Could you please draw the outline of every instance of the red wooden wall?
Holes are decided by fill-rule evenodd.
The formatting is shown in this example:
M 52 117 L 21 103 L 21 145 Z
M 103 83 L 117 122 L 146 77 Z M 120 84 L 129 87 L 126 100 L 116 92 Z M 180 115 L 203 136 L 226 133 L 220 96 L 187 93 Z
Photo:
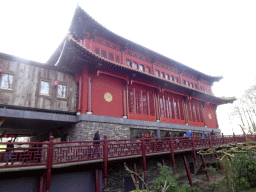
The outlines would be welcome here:
M 147 87 L 136 84 L 128 85 L 129 89 L 134 89 L 134 93 L 139 90 L 141 91 L 141 106 L 143 103 L 143 95 L 147 94 L 148 102 L 154 102 L 154 112 L 150 114 L 146 115 L 135 110 L 133 112 L 129 111 L 130 104 L 127 105 L 128 118 L 140 120 L 155 121 L 159 118 L 161 122 L 177 124 L 183 124 L 187 123 L 191 126 L 197 126 L 204 127 L 205 125 L 212 128 L 218 128 L 215 111 L 213 106 L 209 104 L 205 106 L 203 111 L 201 102 L 195 100 L 191 101 L 185 100 L 177 94 L 165 93 L 159 96 L 155 94 L 152 87 Z M 147 66 L 150 70 L 150 73 L 156 75 L 156 71 L 159 71 L 159 77 L 167 79 L 166 74 L 171 82 L 178 78 L 178 83 L 183 84 L 183 80 L 189 83 L 189 87 L 196 88 L 205 92 L 211 93 L 211 87 L 206 80 L 197 81 L 196 77 L 191 73 L 183 72 L 180 75 L 178 69 L 165 63 L 158 61 L 152 62 L 151 58 L 129 49 L 122 51 L 120 45 L 98 36 L 94 36 L 93 39 L 90 39 L 90 33 L 86 32 L 87 36 L 85 39 L 80 41 L 81 45 L 92 50 L 92 51 L 109 60 L 126 65 L 127 60 L 131 61 L 131 66 L 133 69 L 133 64 L 134 62 L 138 64 L 138 70 L 140 70 L 139 66 L 143 64 L 144 68 L 143 71 L 146 72 Z M 122 80 L 105 74 L 100 74 L 100 77 L 95 74 L 90 76 L 86 70 L 84 70 L 80 77 L 77 78 L 79 84 L 81 84 L 79 91 L 78 107 L 78 111 L 85 114 L 88 112 L 88 105 L 90 105 L 88 94 L 89 89 L 88 84 L 89 76 L 91 79 L 91 110 L 93 115 L 109 116 L 114 117 L 123 117 L 124 113 L 124 85 Z M 110 102 L 107 102 L 104 98 L 104 93 L 110 93 L 114 99 Z M 136 107 L 136 99 L 134 94 L 134 110 Z M 167 97 L 169 101 L 172 98 L 172 103 L 167 104 Z M 173 113 L 172 117 L 167 111 L 168 107 L 173 109 L 169 109 L 169 113 Z M 177 105 L 177 110 L 176 112 L 173 105 Z M 126 92 L 127 100 L 129 100 L 128 95 Z M 148 94 L 152 95 L 150 99 Z M 162 98 L 162 107 L 160 102 Z M 193 87 L 191 85 L 192 82 Z
M 110 76 L 102 74 L 100 76 L 94 75 L 92 77 L 92 114 L 97 115 L 115 117 L 119 117 L 119 118 L 123 117 L 123 84 L 121 80 L 117 78 Z M 112 100 L 111 102 L 107 102 L 104 98 L 105 93 L 110 93 L 112 96 Z

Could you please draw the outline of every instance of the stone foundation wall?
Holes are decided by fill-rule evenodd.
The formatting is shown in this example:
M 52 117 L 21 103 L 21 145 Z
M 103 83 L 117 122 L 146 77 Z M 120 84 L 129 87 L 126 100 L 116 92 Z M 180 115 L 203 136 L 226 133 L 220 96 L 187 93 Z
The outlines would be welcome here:
M 103 136 L 106 135 L 108 139 L 130 139 L 130 128 L 146 129 L 153 130 L 157 130 L 160 128 L 153 127 L 133 125 L 109 123 L 101 122 L 82 121 L 77 123 L 76 123 L 74 127 L 72 127 L 69 131 L 70 140 L 73 141 L 92 140 L 94 136 L 94 135 L 97 131 L 101 131 L 100 132 L 101 139 L 103 139 Z

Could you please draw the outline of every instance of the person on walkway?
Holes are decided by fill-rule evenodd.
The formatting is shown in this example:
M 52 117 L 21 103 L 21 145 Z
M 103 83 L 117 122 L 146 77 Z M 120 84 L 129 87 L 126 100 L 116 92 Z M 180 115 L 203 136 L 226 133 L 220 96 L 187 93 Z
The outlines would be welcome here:
M 12 156 L 12 152 L 14 149 L 14 145 L 13 144 L 9 144 L 9 142 L 13 142 L 10 140 L 9 139 L 6 150 L 5 159 L 6 163 L 8 164 L 9 159 L 13 158 L 10 156 Z
M 94 155 L 93 153 L 94 157 L 96 157 L 94 156 L 99 157 L 100 156 L 99 152 L 99 148 L 100 142 L 98 142 L 100 139 L 100 134 L 99 136 L 100 132 L 101 131 L 97 131 L 94 136 L 93 140 L 94 142 L 93 141 Z
M 190 140 L 191 139 L 192 133 L 190 129 L 187 134 L 187 136 Z
M 204 139 L 206 135 L 204 131 L 201 136 L 202 136 L 202 139 Z
M 212 139 L 213 138 L 215 137 L 215 134 L 213 130 L 212 131 L 210 134 Z

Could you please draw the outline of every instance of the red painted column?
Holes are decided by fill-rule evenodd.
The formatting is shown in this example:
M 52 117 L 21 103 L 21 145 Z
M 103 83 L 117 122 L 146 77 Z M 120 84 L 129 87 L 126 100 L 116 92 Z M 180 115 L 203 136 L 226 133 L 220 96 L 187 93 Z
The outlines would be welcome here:
M 54 137 L 52 136 L 50 136 L 50 138 L 47 154 L 47 166 L 46 181 L 46 192 L 49 192 L 50 188 L 51 176 L 51 171 L 53 163 L 53 141 Z
M 91 74 L 89 75 L 88 84 L 88 110 L 87 114 L 92 114 L 92 91 L 91 78 Z
M 104 187 L 106 188 L 107 180 L 107 171 L 108 155 L 108 144 L 107 137 L 108 136 L 104 135 L 103 148 L 103 166 L 104 170 L 103 171 Z
M 146 179 L 146 148 L 144 135 L 142 135 L 141 143 L 142 141 L 141 145 L 142 155 L 143 160 L 142 158 L 143 162 L 143 165 L 144 179 Z
M 173 139 L 171 133 L 169 138 L 171 153 L 171 157 L 173 169 L 174 174 L 175 172 L 175 164 L 174 149 L 174 144 Z
M 204 167 L 205 168 L 207 168 L 204 157 L 202 156 L 204 155 L 200 155 L 201 157 L 202 162 Z M 205 172 L 207 177 L 208 181 L 210 181 L 210 178 L 207 170 L 205 169 Z
M 184 154 L 183 158 L 186 170 L 188 179 L 191 187 L 193 187 L 192 179 L 191 176 L 190 171 L 188 167 L 187 161 L 185 156 Z
M 192 144 L 194 159 L 196 166 L 197 164 L 197 160 L 195 146 L 195 136 L 192 132 L 192 138 L 191 136 L 192 140 Z
M 100 192 L 99 184 L 99 180 L 98 169 L 95 169 L 95 192 Z
M 126 85 L 127 87 L 126 83 L 123 87 L 123 104 L 124 106 L 123 111 L 124 109 L 123 113 L 123 117 L 126 118 L 127 118 L 127 100 L 128 100 L 126 92 Z
M 93 39 L 91 37 L 90 42 L 90 50 L 93 51 L 92 49 Z

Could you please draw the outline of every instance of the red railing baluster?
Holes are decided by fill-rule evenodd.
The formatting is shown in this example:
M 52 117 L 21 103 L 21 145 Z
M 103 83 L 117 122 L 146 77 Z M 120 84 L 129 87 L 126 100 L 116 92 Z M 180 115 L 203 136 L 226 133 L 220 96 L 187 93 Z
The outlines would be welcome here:
M 50 136 L 50 137 L 47 153 L 47 167 L 46 182 L 46 192 L 49 192 L 50 188 L 51 176 L 51 171 L 53 163 L 53 141 L 54 137 L 52 136 Z
M 108 136 L 104 135 L 103 148 L 103 161 L 104 173 L 103 177 L 104 181 L 104 186 L 106 189 L 107 181 L 107 171 L 108 155 L 108 144 L 107 137 Z

